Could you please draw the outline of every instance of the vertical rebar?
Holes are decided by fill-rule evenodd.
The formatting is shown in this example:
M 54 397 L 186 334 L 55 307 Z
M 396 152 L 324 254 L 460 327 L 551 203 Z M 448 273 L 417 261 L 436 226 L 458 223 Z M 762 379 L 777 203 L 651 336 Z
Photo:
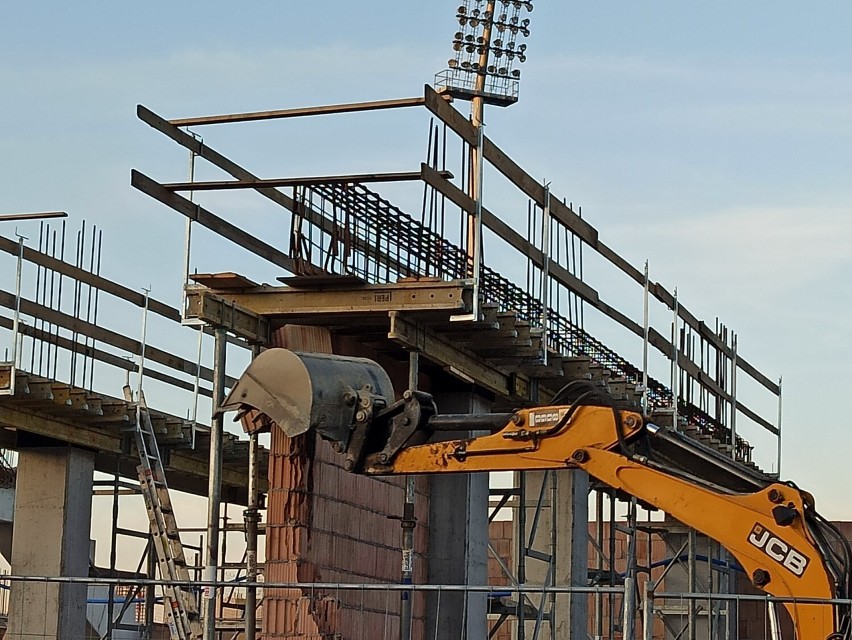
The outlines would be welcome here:
M 76 236 L 75 261 L 74 266 L 82 271 L 84 263 L 86 222 L 84 219 Z M 77 358 L 79 350 L 78 334 L 76 330 L 72 334 L 72 348 L 70 358 L 70 383 L 73 387 L 76 379 L 77 363 Z M 82 291 L 82 281 L 78 279 L 74 279 L 72 308 L 74 317 L 79 317 Z
M 731 387 L 730 394 L 732 399 L 731 403 L 730 418 L 730 427 L 732 451 L 732 457 L 736 458 L 737 435 L 736 428 L 737 406 L 737 369 L 738 365 L 737 358 L 737 335 L 733 332 L 731 346 L 732 355 L 731 364 Z
M 548 330 L 549 320 L 548 316 L 550 305 L 550 276 L 549 269 L 551 212 L 550 207 L 550 183 L 544 183 L 545 194 L 542 227 L 542 271 L 540 292 L 541 296 L 541 315 L 542 333 L 543 363 L 546 367 L 548 363 Z
M 46 377 L 50 377 L 50 364 L 52 360 L 53 340 L 53 327 L 52 323 L 47 323 L 47 332 L 46 357 L 44 357 L 44 350 L 40 347 L 39 360 L 39 367 L 38 374 Z M 45 301 L 45 306 L 50 309 L 54 309 L 54 294 L 56 275 L 56 271 L 51 268 L 50 273 L 49 302 Z M 57 232 L 53 229 L 49 257 L 56 258 L 56 250 Z M 44 328 L 44 323 L 41 327 Z
M 25 236 L 18 234 L 19 244 L 16 271 L 15 306 L 13 321 L 12 335 L 13 340 L 12 349 L 13 371 L 10 382 L 10 390 L 11 396 L 15 394 L 16 373 L 19 366 L 19 356 L 20 350 L 19 329 L 21 309 L 21 282 L 22 274 Z
M 671 335 L 672 345 L 671 382 L 672 403 L 673 415 L 672 428 L 678 430 L 678 403 L 679 391 L 678 384 L 679 380 L 678 345 L 678 305 L 677 288 L 675 288 L 673 294 L 673 300 L 672 309 L 673 313 L 672 320 L 672 331 Z
M 94 364 L 94 357 L 90 355 L 89 346 L 89 336 L 84 336 L 83 347 L 82 367 L 81 386 L 86 387 L 88 369 L 90 360 Z M 87 286 L 86 299 L 86 312 L 85 319 L 87 323 L 91 323 L 91 318 L 93 307 L 93 290 L 98 290 L 90 282 Z M 95 256 L 97 241 L 97 228 L 94 224 L 92 227 L 92 241 L 90 251 L 89 273 L 93 274 L 95 270 Z M 92 337 L 92 350 L 94 346 L 94 340 Z
M 51 376 L 54 380 L 57 378 L 58 358 L 59 346 L 58 348 L 59 330 L 59 326 L 56 324 L 56 340 L 57 344 L 54 346 L 53 359 L 53 371 Z M 63 219 L 61 230 L 60 249 L 59 261 L 64 262 L 64 257 L 66 241 L 66 223 Z M 59 280 L 57 296 L 57 303 L 56 310 L 61 310 L 62 304 L 62 294 L 64 275 L 60 270 L 59 275 Z
M 37 264 L 36 273 L 35 291 L 34 300 L 44 305 L 43 292 L 40 296 L 41 284 L 41 278 L 42 268 L 41 264 Z M 44 251 L 44 221 L 39 221 L 38 252 Z M 31 373 L 35 371 L 35 359 L 36 347 L 35 349 L 36 338 L 34 332 L 31 342 L 31 362 L 29 370 Z M 43 319 L 40 324 L 40 319 L 36 317 L 33 323 L 34 329 L 43 328 Z
M 778 431 L 777 438 L 777 472 L 779 479 L 781 474 L 782 437 L 782 387 L 783 377 L 779 377 L 778 384 L 778 404 L 777 427 Z
M 219 521 L 221 497 L 222 450 L 223 434 L 223 415 L 215 413 L 224 399 L 226 346 L 226 333 L 224 328 L 216 327 L 214 331 L 215 338 L 213 376 L 213 399 L 214 414 L 211 423 L 209 458 L 208 507 L 207 533 L 204 580 L 214 582 L 217 574 L 219 543 Z M 216 607 L 216 587 L 209 586 L 204 589 L 204 640 L 215 640 Z
M 95 268 L 95 275 L 100 276 L 101 266 L 102 250 L 103 230 L 99 230 L 97 238 L 97 260 Z M 99 298 L 100 288 L 95 288 L 94 307 L 92 321 L 96 326 L 98 322 L 99 306 Z M 90 375 L 88 388 L 91 392 L 94 387 L 94 379 L 95 359 L 93 354 L 91 361 L 90 370 Z M 94 336 L 92 339 L 92 349 L 94 349 L 96 342 Z

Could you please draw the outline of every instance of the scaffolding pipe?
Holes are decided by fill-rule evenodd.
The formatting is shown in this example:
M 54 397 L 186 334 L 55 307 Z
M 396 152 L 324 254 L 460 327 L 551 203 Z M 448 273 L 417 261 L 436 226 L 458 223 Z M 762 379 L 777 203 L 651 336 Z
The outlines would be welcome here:
M 223 432 L 223 416 L 219 414 L 213 417 L 211 424 L 209 460 L 208 507 L 207 536 L 204 578 L 208 583 L 216 581 L 218 564 L 219 538 L 219 520 L 221 500 L 222 452 Z M 213 375 L 213 405 L 217 410 L 225 396 L 225 379 L 226 333 L 223 327 L 216 327 L 214 331 L 215 341 Z M 203 640 L 215 640 L 216 604 L 216 586 L 206 586 L 204 592 L 204 629 Z
M 634 614 L 636 598 L 635 590 L 636 582 L 636 519 L 637 499 L 632 497 L 629 504 L 628 519 L 628 528 L 630 532 L 627 553 L 627 568 L 624 580 L 623 615 L 623 634 L 625 638 L 633 638 L 635 634 L 635 618 Z
M 153 638 L 155 621 L 154 617 L 156 598 L 156 589 L 155 585 L 149 585 L 145 592 L 145 616 L 146 638 Z M 157 570 L 157 558 L 153 540 L 150 536 L 145 553 L 147 575 L 154 577 Z
M 139 359 L 136 398 L 137 404 L 137 422 L 139 419 L 139 415 L 143 402 L 143 385 L 147 339 L 147 323 L 148 317 L 150 288 L 148 289 L 143 289 L 144 295 L 141 330 L 140 350 Z
M 551 526 L 550 537 L 550 587 L 556 586 L 557 582 L 557 577 L 556 573 L 557 567 L 558 540 L 557 519 L 558 489 L 558 474 L 554 471 L 550 471 L 550 506 L 551 514 L 550 521 Z M 556 640 L 556 623 L 555 619 L 557 608 L 557 601 L 556 594 L 551 594 L 549 615 L 550 631 L 551 640 Z
M 688 577 L 690 593 L 696 593 L 697 589 L 696 541 L 696 533 L 694 529 L 689 529 L 688 536 Z M 697 631 L 696 627 L 697 617 L 697 601 L 691 598 L 688 603 L 688 640 L 697 640 Z
M 181 324 L 187 324 L 186 311 L 186 288 L 189 282 L 191 255 L 192 225 L 193 220 L 188 217 L 185 223 L 184 245 L 183 266 L 183 277 L 181 301 Z M 194 151 L 190 149 L 189 154 L 189 179 L 190 183 L 194 182 L 195 172 L 195 161 L 196 155 Z M 188 192 L 188 200 L 193 203 L 194 195 L 194 191 Z
M 526 535 L 526 475 L 524 471 L 517 471 L 518 489 L 518 534 L 517 538 L 518 544 L 517 581 L 519 586 L 523 586 L 526 582 L 526 558 L 527 554 Z M 517 640 L 525 640 L 525 609 L 526 599 L 524 595 L 519 595 L 517 614 Z
M 260 495 L 258 490 L 259 480 L 259 453 L 258 432 L 250 433 L 248 457 L 248 504 L 243 513 L 246 532 L 246 580 L 250 583 L 256 582 L 258 575 L 258 526 L 260 519 Z M 245 640 L 255 640 L 257 624 L 256 612 L 257 608 L 257 587 L 248 587 L 246 591 L 245 610 Z M 252 358 L 260 354 L 260 345 L 254 344 L 252 348 Z
M 482 249 L 482 222 L 483 200 L 483 168 L 484 162 L 483 147 L 484 133 L 483 135 L 484 123 L 480 123 L 477 129 L 477 147 L 475 156 L 477 160 L 474 174 L 475 178 L 475 217 L 473 229 L 473 276 L 474 284 L 472 312 L 474 322 L 480 320 L 480 302 Z
M 643 640 L 653 640 L 653 605 L 652 594 L 649 588 L 650 580 L 647 580 L 643 585 Z
M 415 511 L 415 476 L 407 475 L 405 481 L 405 499 L 403 507 L 403 513 L 400 523 L 402 530 L 402 550 L 401 581 L 403 585 L 409 585 L 413 583 L 414 529 L 416 525 Z M 404 590 L 401 594 L 400 613 L 400 640 L 410 640 L 412 631 L 412 593 Z M 412 350 L 409 354 L 409 376 L 408 387 L 410 391 L 414 391 L 418 388 L 419 376 L 419 352 Z
M 596 492 L 596 543 L 595 548 L 597 552 L 597 560 L 596 565 L 598 582 L 602 578 L 604 565 L 603 544 L 603 492 L 599 488 Z M 594 629 L 595 627 L 595 640 L 601 640 L 603 636 L 603 601 L 602 594 L 598 592 L 594 594 L 595 618 Z

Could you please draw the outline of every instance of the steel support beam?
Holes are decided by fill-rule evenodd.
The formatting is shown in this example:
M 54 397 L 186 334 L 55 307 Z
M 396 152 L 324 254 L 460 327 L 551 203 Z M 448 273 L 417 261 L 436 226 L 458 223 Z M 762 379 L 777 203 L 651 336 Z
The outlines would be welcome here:
M 525 376 L 508 372 L 500 368 L 489 364 L 475 354 L 453 343 L 451 337 L 445 337 L 421 324 L 409 319 L 403 312 L 391 311 L 388 338 L 408 349 L 418 350 L 422 357 L 444 368 L 450 373 L 468 382 L 474 383 L 486 390 L 504 398 L 530 399 L 531 387 L 530 380 Z
M 414 281 L 402 283 L 373 285 L 335 289 L 325 288 L 317 290 L 288 287 L 263 286 L 243 291 L 188 289 L 188 312 L 194 317 L 213 320 L 221 315 L 228 314 L 232 308 L 246 316 L 240 323 L 249 325 L 259 316 L 270 318 L 279 318 L 291 315 L 305 315 L 330 316 L 337 313 L 385 313 L 393 311 L 465 311 L 469 309 L 471 286 L 468 281 Z
M 13 221 L 36 220 L 54 218 L 64 218 L 68 216 L 67 212 L 57 211 L 51 212 L 18 213 L 6 214 L 0 214 L 0 222 L 7 221 Z
M 186 288 L 187 317 L 200 320 L 210 325 L 225 327 L 232 333 L 249 341 L 264 344 L 269 340 L 269 323 L 265 317 L 234 302 L 228 301 L 204 288 Z
M 244 122 L 275 119 L 346 113 L 421 106 L 425 103 L 424 98 L 414 97 L 415 98 L 398 99 L 353 103 L 347 103 L 309 107 L 251 112 L 194 117 L 170 120 L 169 123 L 175 126 L 192 126 Z
M 325 185 L 335 184 L 336 185 L 416 181 L 421 179 L 421 172 L 392 172 L 390 173 L 377 173 L 323 176 L 297 177 L 255 180 L 183 182 L 162 184 L 164 188 L 170 191 L 203 191 L 268 188 Z M 439 171 L 440 177 L 452 179 L 453 174 L 447 171 Z

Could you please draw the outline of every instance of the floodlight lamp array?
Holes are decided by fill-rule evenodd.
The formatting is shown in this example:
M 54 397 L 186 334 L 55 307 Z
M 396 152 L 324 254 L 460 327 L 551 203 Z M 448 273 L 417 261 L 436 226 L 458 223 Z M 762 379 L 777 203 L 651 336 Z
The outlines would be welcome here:
M 454 34 L 452 43 L 454 55 L 448 62 L 448 69 L 436 76 L 436 85 L 444 85 L 444 89 L 463 98 L 470 98 L 479 95 L 496 104 L 503 102 L 510 104 L 517 100 L 517 86 L 522 72 L 514 65 L 526 62 L 527 45 L 517 40 L 529 37 L 530 18 L 523 16 L 523 12 L 532 12 L 533 4 L 528 0 L 465 0 L 457 9 L 458 30 Z

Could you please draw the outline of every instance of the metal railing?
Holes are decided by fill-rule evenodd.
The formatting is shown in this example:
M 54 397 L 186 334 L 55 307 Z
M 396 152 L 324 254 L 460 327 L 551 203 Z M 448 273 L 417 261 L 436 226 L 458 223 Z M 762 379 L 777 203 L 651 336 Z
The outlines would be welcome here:
M 453 598 L 484 598 L 489 602 L 487 619 L 480 622 L 485 637 L 498 637 L 499 631 L 487 632 L 500 615 L 513 615 L 513 609 L 521 600 L 534 601 L 540 598 L 578 596 L 591 600 L 596 596 L 618 599 L 622 620 L 612 637 L 588 635 L 594 640 L 612 640 L 632 637 L 636 640 L 662 640 L 688 637 L 697 640 L 775 640 L 794 637 L 792 624 L 781 605 L 792 600 L 761 595 L 654 592 L 649 581 L 641 584 L 632 610 L 624 610 L 625 589 L 621 587 L 455 585 L 411 585 L 376 583 L 295 582 L 291 583 L 244 583 L 244 587 L 255 587 L 299 607 L 304 617 L 301 622 L 293 620 L 293 634 L 301 633 L 297 626 L 303 622 L 343 640 L 368 638 L 395 639 L 398 633 L 400 596 L 410 592 L 415 599 L 414 617 L 425 639 L 437 637 L 435 629 L 425 627 L 426 618 L 441 620 L 441 606 Z M 103 595 L 111 585 L 115 591 L 115 608 L 124 623 L 114 627 L 113 638 L 141 637 L 142 632 L 155 634 L 163 623 L 161 610 L 152 621 L 139 618 L 149 589 L 157 597 L 167 581 L 121 578 L 61 577 L 3 575 L 0 579 L 0 614 L 8 616 L 7 639 L 56 637 L 49 627 L 58 619 L 57 596 L 62 592 L 68 607 L 86 605 L 89 625 L 105 603 Z M 462 619 L 457 621 L 458 629 L 448 628 L 442 620 L 441 638 L 451 637 L 457 631 L 461 640 L 470 628 L 467 609 Z M 241 632 L 240 618 L 235 617 L 231 623 L 219 625 L 217 636 L 223 640 L 234 638 Z M 852 611 L 852 600 L 819 600 L 797 599 L 796 603 L 831 604 L 843 611 Z M 203 587 L 228 588 L 234 584 L 226 581 L 194 581 L 182 584 L 200 592 Z M 44 617 L 45 630 L 32 625 L 26 631 L 20 628 L 21 622 L 35 611 Z M 697 603 L 698 623 L 691 630 L 687 625 L 687 611 L 691 603 Z M 567 615 L 567 609 L 557 608 L 557 615 Z M 27 612 L 18 613 L 15 606 L 21 606 Z

